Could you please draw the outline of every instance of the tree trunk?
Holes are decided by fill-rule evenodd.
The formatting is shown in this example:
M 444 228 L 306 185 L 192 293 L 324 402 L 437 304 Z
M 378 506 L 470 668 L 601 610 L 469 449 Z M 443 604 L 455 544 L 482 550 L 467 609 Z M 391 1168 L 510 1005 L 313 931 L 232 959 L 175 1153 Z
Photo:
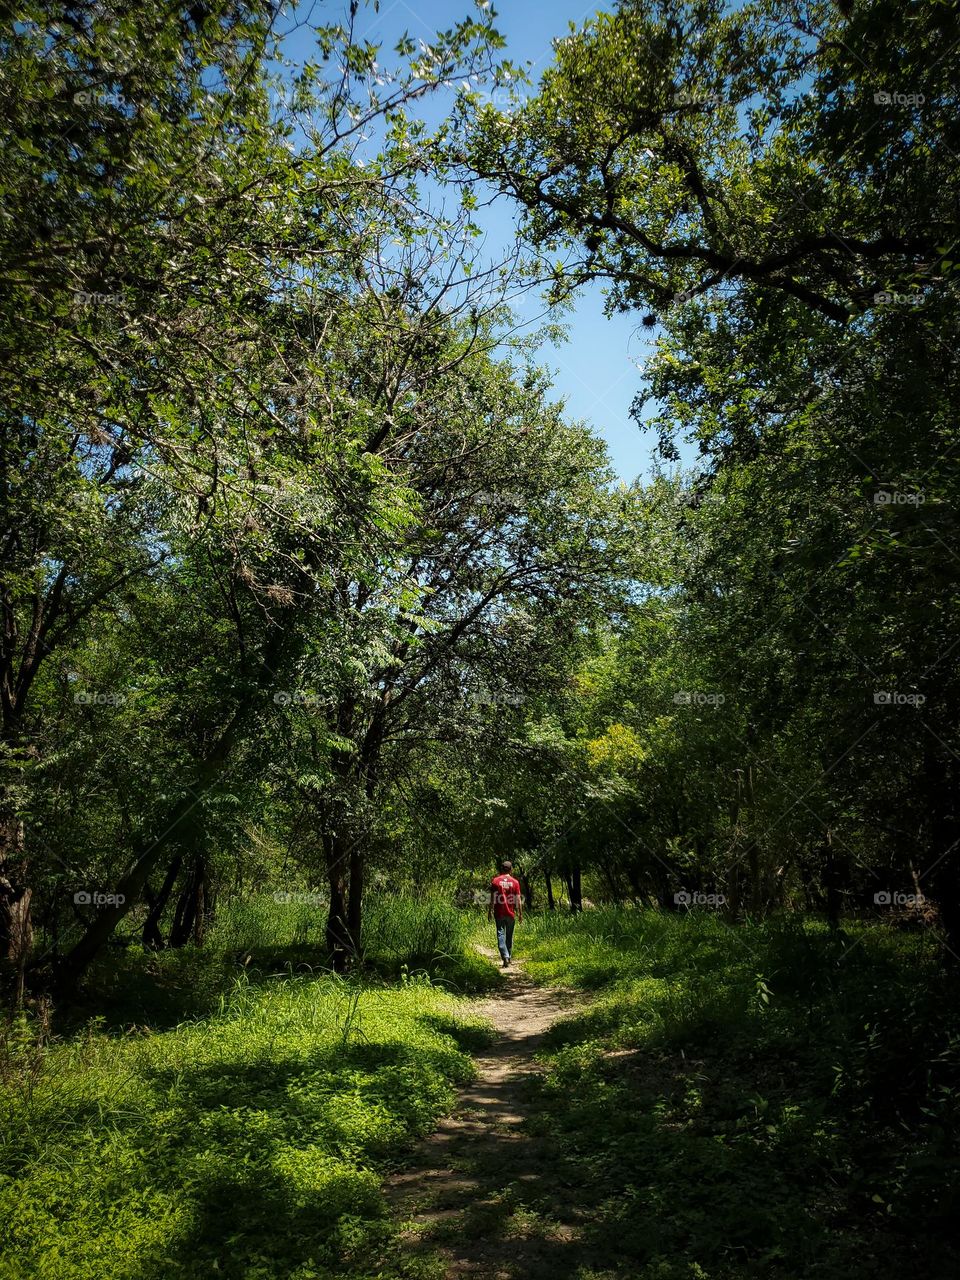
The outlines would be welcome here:
M 748 888 L 749 900 L 749 911 L 751 916 L 756 917 L 762 915 L 762 893 L 760 857 L 760 851 L 757 842 L 753 841 L 748 849 L 747 860 L 749 875 L 749 884 Z
M 207 927 L 213 917 L 213 899 L 211 882 L 205 857 L 204 859 L 197 892 L 197 909 L 194 925 L 194 941 L 196 945 L 200 946 L 204 943 Z
M 116 886 L 117 903 L 99 910 L 81 938 L 59 964 L 56 976 L 56 986 L 61 994 L 68 994 L 75 986 L 116 927 L 139 899 L 149 876 L 157 866 L 164 852 L 180 833 L 181 825 L 198 802 L 195 794 L 191 792 L 179 800 L 168 813 L 160 837 L 150 842 L 144 841 L 144 846 L 129 871 L 122 876 Z
M 205 793 L 211 788 L 224 771 L 234 740 L 237 724 L 235 720 L 202 768 L 193 787 L 174 805 L 160 825 L 161 833 L 157 838 L 142 837 L 140 852 L 129 869 L 116 884 L 117 904 L 101 909 L 78 942 L 60 963 L 56 973 L 56 987 L 62 995 L 69 994 L 119 923 L 139 900 L 148 879 L 171 844 L 182 838 L 188 820 Z
M 950 952 L 955 958 L 960 956 L 960 798 L 957 794 L 957 770 L 952 760 L 931 752 L 925 763 L 924 773 L 927 790 L 927 807 L 930 814 L 929 864 L 921 876 L 925 894 L 934 900 Z
M 533 886 L 529 876 L 522 872 L 518 871 L 517 876 L 520 883 L 525 908 L 532 910 L 534 898 Z
M 552 883 L 551 874 L 545 870 L 544 875 L 548 907 L 551 912 L 555 910 L 555 904 Z
M 578 866 L 564 875 L 564 879 L 568 890 L 571 914 L 576 914 L 582 911 L 581 873 Z
M 626 871 L 627 879 L 630 887 L 631 899 L 634 905 L 638 905 L 643 896 L 643 892 L 635 866 L 632 862 L 627 864 Z
M 845 880 L 845 869 L 842 859 L 837 855 L 831 830 L 827 828 L 824 839 L 824 865 L 823 880 L 824 884 L 827 916 L 830 927 L 835 930 L 840 928 L 843 898 L 843 888 Z
M 723 890 L 725 898 L 723 913 L 728 920 L 735 921 L 739 919 L 742 907 L 742 881 L 741 866 L 738 858 L 729 869 L 723 881 Z
M 31 912 L 32 889 L 25 884 L 27 872 L 23 822 L 14 814 L 8 812 L 0 822 L 0 971 L 10 983 L 14 1007 L 20 1007 L 23 999 L 25 970 L 33 939 Z
M 202 937 L 204 902 L 204 891 L 207 879 L 206 874 L 205 856 L 201 853 L 197 855 L 194 861 L 186 884 L 178 900 L 169 942 L 171 948 L 181 948 L 193 937 L 194 941 L 199 941 Z
M 3 967 L 12 977 L 12 1002 L 14 1008 L 21 1008 L 23 1001 L 26 963 L 32 945 L 33 933 L 30 911 L 32 892 L 30 888 L 15 889 L 7 878 L 0 875 L 0 952 Z
M 171 861 L 159 893 L 155 898 L 152 894 L 148 883 L 144 884 L 144 894 L 150 909 L 142 930 L 142 942 L 145 948 L 153 950 L 162 950 L 166 944 L 159 927 L 162 914 L 168 902 L 182 865 L 182 855 L 178 853 Z
M 116 892 L 123 901 L 99 911 L 79 941 L 57 966 L 54 984 L 62 995 L 71 992 L 118 924 L 139 900 L 148 879 L 169 847 L 183 836 L 184 822 L 222 775 L 241 731 L 261 696 L 259 686 L 251 683 L 249 693 L 240 700 L 207 757 L 198 767 L 194 783 L 172 807 L 159 827 L 160 835 L 142 834 L 139 850 L 130 868 L 117 883 Z M 279 625 L 258 660 L 259 674 L 265 683 L 275 678 L 280 664 L 291 656 L 289 630 Z
M 330 899 L 326 933 L 326 944 L 334 972 L 341 973 L 346 971 L 351 948 L 351 942 L 347 919 L 347 907 L 344 889 L 344 879 L 341 868 L 342 864 L 337 856 L 339 843 L 334 837 L 324 842 L 328 847 L 327 861 L 328 879 Z
M 350 877 L 347 910 L 347 923 L 350 942 L 351 960 L 359 962 L 362 958 L 361 928 L 362 924 L 362 904 L 364 885 L 364 852 L 360 841 L 356 839 L 350 853 Z
M 601 865 L 601 869 L 613 902 L 617 907 L 622 906 L 623 902 L 623 895 L 622 888 L 618 880 L 615 876 L 609 862 L 605 861 Z

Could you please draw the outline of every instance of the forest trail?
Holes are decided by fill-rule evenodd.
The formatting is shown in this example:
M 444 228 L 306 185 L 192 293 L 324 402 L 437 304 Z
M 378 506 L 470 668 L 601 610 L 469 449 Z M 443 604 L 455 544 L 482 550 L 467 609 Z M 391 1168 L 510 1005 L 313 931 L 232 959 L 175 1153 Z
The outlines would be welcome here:
M 473 1002 L 472 1011 L 491 1022 L 499 1035 L 497 1041 L 476 1058 L 478 1078 L 461 1093 L 455 1109 L 417 1149 L 406 1166 L 385 1183 L 384 1192 L 393 1214 L 403 1225 L 398 1243 L 402 1255 L 440 1259 L 444 1277 L 474 1276 L 486 1280 L 572 1276 L 580 1258 L 577 1240 L 581 1219 L 575 1183 L 564 1178 L 561 1164 L 547 1139 L 527 1127 L 540 1066 L 535 1059 L 547 1031 L 557 1020 L 582 1006 L 582 999 L 573 993 L 536 987 L 524 973 L 521 960 L 505 972 L 505 987 L 499 994 Z M 498 963 L 495 951 L 478 948 Z

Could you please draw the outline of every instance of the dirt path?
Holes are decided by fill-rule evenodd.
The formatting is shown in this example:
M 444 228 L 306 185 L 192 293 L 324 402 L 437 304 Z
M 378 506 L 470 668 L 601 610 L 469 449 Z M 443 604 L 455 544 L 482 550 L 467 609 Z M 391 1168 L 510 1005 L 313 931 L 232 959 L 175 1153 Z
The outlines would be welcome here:
M 433 1259 L 437 1270 L 429 1273 L 450 1277 L 475 1276 L 487 1280 L 503 1280 L 571 1277 L 576 1274 L 578 1221 L 576 1187 L 563 1179 L 547 1140 L 527 1128 L 539 1066 L 534 1060 L 547 1030 L 561 1017 L 575 1010 L 580 1002 L 573 994 L 536 987 L 523 973 L 521 961 L 507 971 L 503 993 L 474 1002 L 473 1009 L 496 1027 L 500 1038 L 477 1059 L 478 1077 L 460 1096 L 457 1107 L 421 1145 L 406 1168 L 390 1179 L 384 1189 L 394 1215 L 404 1224 L 399 1243 L 403 1255 Z M 480 949 L 497 964 L 496 952 Z

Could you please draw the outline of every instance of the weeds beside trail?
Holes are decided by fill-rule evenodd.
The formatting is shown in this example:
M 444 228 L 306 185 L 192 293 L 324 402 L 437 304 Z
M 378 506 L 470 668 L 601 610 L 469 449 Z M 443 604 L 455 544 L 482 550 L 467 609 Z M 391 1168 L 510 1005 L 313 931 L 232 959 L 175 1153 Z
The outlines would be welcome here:
M 520 966 L 501 975 L 494 955 L 463 948 L 475 922 L 442 905 L 399 902 L 371 917 L 370 972 L 347 980 L 295 970 L 309 941 L 284 926 L 272 951 L 255 917 L 223 918 L 223 954 L 128 955 L 125 1007 L 148 1015 L 136 1023 L 92 1021 L 44 1044 L 23 1023 L 12 1026 L 3 1045 L 0 1276 L 14 1280 L 443 1280 L 875 1280 L 913 1274 L 944 1280 L 960 1273 L 955 1231 L 960 1205 L 957 1146 L 960 1051 L 959 984 L 927 937 L 856 925 L 836 936 L 818 922 L 778 919 L 731 929 L 715 917 L 608 910 L 527 919 L 516 937 Z M 223 989 L 232 949 L 241 937 L 246 968 Z M 443 981 L 495 993 L 469 1000 L 440 989 Z M 173 1025 L 177 999 L 204 1011 Z
M 44 1043 L 25 1019 L 11 1025 L 0 1045 L 0 1222 L 0 1274 L 7 1280 L 309 1280 L 365 1274 L 365 1259 L 392 1231 L 379 1185 L 399 1153 L 432 1128 L 476 1071 L 468 1054 L 489 1041 L 489 1033 L 465 1001 L 437 985 L 496 986 L 500 975 L 462 944 L 472 922 L 446 905 L 394 902 L 395 918 L 379 903 L 371 913 L 370 971 L 346 981 L 306 969 L 319 958 L 309 932 L 322 929 L 322 914 L 262 899 L 261 910 L 226 911 L 208 948 L 148 955 L 133 948 L 103 978 L 94 1003 L 111 1008 L 111 1020 L 91 1019 Z M 400 937 L 407 937 L 407 960 L 398 955 Z M 399 975 L 388 986 L 377 971 Z
M 960 1274 L 956 1224 L 960 1217 L 960 1166 L 956 1157 L 960 1094 L 960 1006 L 957 980 L 927 937 L 853 925 L 838 937 L 818 922 L 782 918 L 732 929 L 714 917 L 607 909 L 570 917 L 545 916 L 532 921 L 523 943 L 531 976 L 593 991 L 591 1007 L 547 1036 L 549 1070 L 530 1099 L 528 1131 L 558 1151 L 557 1177 L 574 1182 L 586 1221 L 576 1240 L 592 1257 L 590 1268 L 554 1274 L 656 1280 L 730 1280 L 747 1277 L 879 1280 L 913 1273 L 945 1279 Z
M 257 990 L 240 985 L 219 1016 L 158 1034 L 111 1037 L 92 1031 L 49 1052 L 38 1075 L 4 1091 L 1 1208 L 5 1241 L 0 1273 L 8 1280 L 167 1280 L 218 1276 L 287 1280 L 339 1275 L 386 1229 L 378 1175 L 392 1154 L 431 1128 L 475 1070 L 463 1047 L 484 1042 L 484 1028 L 464 1019 L 462 1003 L 419 983 L 384 990 L 329 979 L 279 980 Z

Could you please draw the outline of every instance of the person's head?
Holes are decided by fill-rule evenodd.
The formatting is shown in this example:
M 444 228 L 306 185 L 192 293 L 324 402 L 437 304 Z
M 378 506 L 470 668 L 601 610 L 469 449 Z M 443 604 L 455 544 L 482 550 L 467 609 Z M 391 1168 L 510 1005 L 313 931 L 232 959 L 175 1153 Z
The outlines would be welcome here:
M 502 873 L 507 874 L 511 874 L 513 869 L 512 862 L 508 860 L 504 860 L 501 864 L 501 869 Z

